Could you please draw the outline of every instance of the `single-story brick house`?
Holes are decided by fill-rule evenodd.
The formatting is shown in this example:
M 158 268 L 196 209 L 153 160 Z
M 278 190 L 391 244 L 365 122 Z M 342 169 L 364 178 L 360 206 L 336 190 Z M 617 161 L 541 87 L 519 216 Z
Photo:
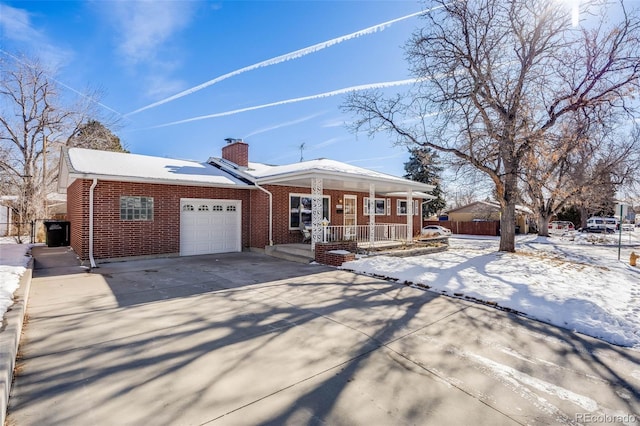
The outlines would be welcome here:
M 191 255 L 261 249 L 274 244 L 301 243 L 306 232 L 313 244 L 327 239 L 369 241 L 381 239 L 409 239 L 420 230 L 420 203 L 431 198 L 432 186 L 327 159 L 320 159 L 279 166 L 249 162 L 249 145 L 241 140 L 228 139 L 220 158 L 212 157 L 206 163 L 78 148 L 63 148 L 58 190 L 67 194 L 67 217 L 71 224 L 71 245 L 81 259 L 91 262 L 142 256 Z

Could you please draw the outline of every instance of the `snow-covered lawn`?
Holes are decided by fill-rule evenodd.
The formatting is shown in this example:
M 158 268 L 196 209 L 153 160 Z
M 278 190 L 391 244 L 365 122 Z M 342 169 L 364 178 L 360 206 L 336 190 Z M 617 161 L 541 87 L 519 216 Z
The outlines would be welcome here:
M 640 230 L 623 234 L 620 262 L 618 259 L 618 235 L 577 234 L 547 238 L 530 235 L 517 237 L 517 253 L 498 253 L 498 239 L 491 237 L 471 237 L 457 236 L 450 239 L 449 251 L 421 256 L 402 258 L 386 256 L 363 257 L 344 264 L 341 268 L 372 275 L 377 275 L 412 283 L 451 296 L 469 299 L 474 298 L 523 313 L 529 317 L 566 328 L 616 344 L 640 350 L 640 267 L 629 267 L 630 252 L 640 253 Z
M 25 271 L 30 258 L 26 254 L 32 245 L 26 244 L 15 244 L 9 239 L 0 239 L 0 322 L 1 322 L 7 309 L 13 304 L 13 294 L 19 285 L 20 278 Z

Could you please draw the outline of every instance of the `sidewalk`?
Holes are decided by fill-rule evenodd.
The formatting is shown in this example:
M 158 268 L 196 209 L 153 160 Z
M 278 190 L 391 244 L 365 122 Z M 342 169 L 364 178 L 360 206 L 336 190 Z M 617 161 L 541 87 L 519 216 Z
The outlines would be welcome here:
M 20 285 L 14 294 L 14 303 L 4 315 L 4 320 L 0 329 L 0 425 L 4 425 L 18 351 L 24 324 L 28 319 L 26 314 L 28 305 L 32 278 L 38 276 L 78 273 L 84 273 L 87 269 L 81 267 L 76 255 L 69 247 L 61 247 L 51 248 L 43 246 L 35 246 L 31 249 L 32 258 L 26 271 L 20 279 Z

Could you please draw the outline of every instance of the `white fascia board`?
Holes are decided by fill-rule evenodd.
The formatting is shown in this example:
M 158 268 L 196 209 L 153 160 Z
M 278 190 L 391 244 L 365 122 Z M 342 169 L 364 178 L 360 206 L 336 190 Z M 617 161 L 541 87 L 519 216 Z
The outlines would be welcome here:
M 68 150 L 66 147 L 62 147 L 60 151 L 60 159 L 58 169 L 59 169 L 58 173 L 57 190 L 60 193 L 66 193 L 68 186 L 74 181 L 70 177 Z
M 413 190 L 424 191 L 430 191 L 434 189 L 434 186 L 417 182 L 406 180 L 400 178 L 396 179 L 388 179 L 372 176 L 348 174 L 341 172 L 337 172 L 322 170 L 308 170 L 261 178 L 254 178 L 259 184 L 282 183 L 292 179 L 310 179 L 314 177 L 322 177 L 334 178 L 346 181 L 382 183 L 389 185 L 396 185 L 401 190 L 409 187 Z
M 245 185 L 216 183 L 179 180 L 169 180 L 153 179 L 141 177 L 134 177 L 118 176 L 81 173 L 69 173 L 69 185 L 76 179 L 85 179 L 89 180 L 96 179 L 100 181 L 114 181 L 138 183 L 144 183 L 164 185 L 195 186 L 222 188 L 245 189 L 253 190 L 255 187 L 251 185 Z
M 425 192 L 419 191 L 412 191 L 412 198 L 434 199 L 438 198 L 434 196 Z M 408 195 L 406 191 L 402 192 L 392 192 L 384 193 L 380 194 L 383 195 L 391 197 L 407 197 L 407 194 Z

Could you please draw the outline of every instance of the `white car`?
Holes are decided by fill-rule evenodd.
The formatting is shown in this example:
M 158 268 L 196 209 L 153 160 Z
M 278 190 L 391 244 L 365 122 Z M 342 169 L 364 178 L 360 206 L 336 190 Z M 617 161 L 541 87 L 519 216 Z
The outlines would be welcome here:
M 636 230 L 634 224 L 628 223 L 626 224 L 622 224 L 622 231 L 627 231 L 627 232 Z
M 436 235 L 443 236 L 449 236 L 452 234 L 451 230 L 438 225 L 429 225 L 422 228 L 421 233 L 422 236 L 432 236 Z

